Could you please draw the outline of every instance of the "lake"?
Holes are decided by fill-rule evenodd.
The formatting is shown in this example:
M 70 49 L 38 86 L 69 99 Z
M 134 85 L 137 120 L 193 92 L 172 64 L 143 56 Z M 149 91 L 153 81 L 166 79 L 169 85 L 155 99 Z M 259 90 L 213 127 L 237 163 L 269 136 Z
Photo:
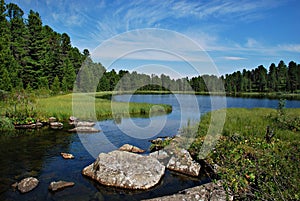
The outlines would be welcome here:
M 230 97 L 191 95 L 169 94 L 167 95 L 118 95 L 113 97 L 113 100 L 122 101 L 157 103 L 171 104 L 173 108 L 172 113 L 158 116 L 154 115 L 149 118 L 142 117 L 136 118 L 118 118 L 114 120 L 105 120 L 97 122 L 97 127 L 103 131 L 95 134 L 76 134 L 67 132 L 68 126 L 65 126 L 63 130 L 53 130 L 46 128 L 35 131 L 28 131 L 20 130 L 11 134 L 5 133 L 0 133 L 0 200 L 70 200 L 74 201 L 79 200 L 138 200 L 172 194 L 189 187 L 206 183 L 209 181 L 203 174 L 198 178 L 193 178 L 181 175 L 168 171 L 159 185 L 154 188 L 147 191 L 130 191 L 102 186 L 81 175 L 81 170 L 86 166 L 94 161 L 99 152 L 109 152 L 127 143 L 133 144 L 142 148 L 148 150 L 150 144 L 149 140 L 162 136 L 172 136 L 176 135 L 181 127 L 187 125 L 188 122 L 195 122 L 199 121 L 201 115 L 212 110 L 227 107 L 236 107 L 249 108 L 262 107 L 277 108 L 279 100 L 261 99 L 239 98 Z M 11 184 L 29 176 L 33 176 L 38 178 L 40 182 L 37 188 L 30 192 L 25 194 L 21 194 L 10 187 Z M 74 181 L 76 186 L 54 193 L 49 192 L 48 187 L 51 181 L 59 181 L 58 180 Z M 286 101 L 286 108 L 300 108 L 300 101 Z M 60 156 L 60 152 L 67 152 L 72 153 L 76 158 L 72 160 L 65 160 Z

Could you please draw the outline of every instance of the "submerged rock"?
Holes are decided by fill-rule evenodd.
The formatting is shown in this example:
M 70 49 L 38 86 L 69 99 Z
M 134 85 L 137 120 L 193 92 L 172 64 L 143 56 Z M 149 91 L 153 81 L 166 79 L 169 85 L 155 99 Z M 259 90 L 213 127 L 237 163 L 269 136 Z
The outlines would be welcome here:
M 33 177 L 27 177 L 29 178 L 25 178 L 18 183 L 17 186 L 18 189 L 21 193 L 25 193 L 30 191 L 37 187 L 38 183 L 39 183 L 38 179 L 37 179 Z M 14 185 L 16 185 L 15 183 Z
M 63 158 L 66 159 L 74 159 L 75 158 L 72 154 L 68 153 L 61 152 L 63 153 L 60 153 Z
M 200 164 L 194 161 L 188 151 L 184 149 L 179 150 L 181 151 L 175 151 L 168 163 L 167 166 L 168 169 L 175 171 L 192 176 L 198 176 L 200 172 L 200 168 L 201 168 Z
M 61 190 L 65 188 L 74 186 L 76 184 L 73 182 L 61 181 L 55 182 L 57 181 L 52 181 L 54 182 L 51 182 L 48 188 L 48 189 L 52 191 L 56 191 Z
M 70 132 L 86 133 L 96 133 L 101 131 L 93 127 L 76 127 L 72 129 L 67 130 Z
M 120 151 L 116 150 L 107 154 L 103 153 L 100 154 L 95 162 L 88 166 L 83 169 L 82 174 L 87 176 L 95 180 L 104 185 L 117 187 L 129 189 L 148 189 L 158 184 L 164 174 L 165 170 L 164 166 L 160 164 L 158 160 L 152 157 L 148 156 L 144 156 L 124 151 Z
M 118 149 L 121 151 L 126 151 L 134 153 L 143 153 L 146 151 L 142 149 L 141 149 L 138 147 L 132 145 L 126 144 L 123 145 L 123 146 Z

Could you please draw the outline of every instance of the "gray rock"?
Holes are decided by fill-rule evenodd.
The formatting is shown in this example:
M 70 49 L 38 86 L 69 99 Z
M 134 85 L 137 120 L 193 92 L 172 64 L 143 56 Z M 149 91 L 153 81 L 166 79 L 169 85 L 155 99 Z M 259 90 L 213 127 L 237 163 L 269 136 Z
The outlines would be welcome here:
M 75 121 L 74 124 L 76 127 L 91 127 L 95 126 L 95 122 L 87 121 Z
M 184 149 L 179 150 L 181 151 L 174 150 L 173 155 L 169 161 L 167 165 L 167 168 L 171 170 L 185 174 L 192 176 L 198 176 L 201 168 L 200 164 L 194 161 L 193 160 L 188 151 Z
M 39 122 L 37 122 L 36 125 L 37 128 L 39 128 L 43 126 L 43 123 Z
M 74 182 L 60 181 L 56 182 L 54 181 L 52 182 L 51 182 L 48 188 L 48 189 L 52 191 L 56 191 L 61 190 L 65 188 L 74 186 L 75 184 Z
M 62 129 L 63 127 L 63 123 L 59 122 L 50 122 L 50 127 L 53 129 Z
M 150 156 L 155 158 L 159 160 L 161 159 L 165 159 L 169 157 L 168 153 L 166 151 L 162 150 L 158 150 L 158 151 L 153 152 L 149 154 Z
M 153 152 L 148 155 L 155 158 L 162 164 L 162 165 L 167 166 L 168 163 L 170 159 L 170 155 L 164 150 L 159 150 L 154 152 Z
M 228 200 L 230 201 L 234 200 L 232 195 L 227 195 L 227 194 L 222 185 L 222 181 L 218 181 L 215 183 L 210 183 L 203 185 L 183 190 L 177 194 L 175 194 L 168 196 L 161 197 L 157 198 L 149 199 L 146 201 L 181 201 L 185 200 L 192 201 L 224 201 Z
M 146 151 L 142 149 L 141 149 L 138 147 L 132 145 L 126 144 L 125 144 L 118 149 L 121 151 L 126 151 L 134 153 L 143 153 Z
M 86 133 L 96 133 L 101 131 L 93 127 L 76 127 L 72 129 L 67 130 L 70 132 Z
M 49 120 L 49 123 L 54 122 L 56 122 L 57 119 L 55 117 L 51 117 L 47 120 Z
M 104 153 L 100 153 L 96 161 L 83 169 L 82 174 L 92 178 L 93 179 L 104 185 L 117 187 L 129 189 L 148 189 L 158 184 L 164 174 L 165 170 L 164 166 L 160 164 L 158 160 L 152 157 L 148 156 L 144 156 L 124 151 L 120 151 L 116 150 L 109 153 L 108 154 Z
M 38 183 L 39 183 L 38 179 L 37 179 L 33 177 L 27 177 L 29 178 L 25 178 L 19 182 L 17 186 L 18 190 L 22 193 L 25 193 L 30 191 L 37 187 Z

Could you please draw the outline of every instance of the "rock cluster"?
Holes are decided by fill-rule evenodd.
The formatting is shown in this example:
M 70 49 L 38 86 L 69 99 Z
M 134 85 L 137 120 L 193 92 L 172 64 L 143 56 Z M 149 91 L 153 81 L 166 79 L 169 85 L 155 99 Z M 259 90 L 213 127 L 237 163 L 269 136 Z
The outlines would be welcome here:
M 97 124 L 95 122 L 91 121 L 81 121 L 75 117 L 73 116 L 72 115 L 69 119 L 69 124 L 75 126 L 74 128 L 67 130 L 70 132 L 87 133 L 95 133 L 100 132 L 100 130 L 93 127 Z

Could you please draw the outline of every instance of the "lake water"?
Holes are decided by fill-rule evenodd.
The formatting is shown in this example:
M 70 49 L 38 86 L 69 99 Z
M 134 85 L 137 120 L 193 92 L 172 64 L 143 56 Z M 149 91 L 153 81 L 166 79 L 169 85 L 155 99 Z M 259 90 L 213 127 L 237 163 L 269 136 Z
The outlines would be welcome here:
M 203 175 L 198 178 L 191 178 L 168 171 L 159 185 L 154 188 L 147 191 L 129 191 L 102 186 L 81 175 L 81 170 L 86 166 L 94 161 L 99 152 L 108 152 L 128 143 L 135 145 L 147 150 L 150 144 L 148 140 L 161 136 L 172 136 L 177 134 L 179 129 L 184 126 L 189 122 L 194 122 L 198 121 L 201 115 L 213 109 L 237 107 L 247 108 L 262 107 L 277 108 L 278 100 L 223 97 L 217 96 L 169 95 L 133 95 L 132 97 L 128 95 L 120 95 L 112 97 L 114 100 L 121 101 L 161 103 L 172 105 L 173 109 L 172 113 L 166 115 L 156 116 L 149 118 L 119 118 L 115 120 L 106 120 L 97 122 L 97 127 L 103 131 L 95 134 L 73 134 L 66 131 L 69 127 L 65 126 L 63 130 L 51 130 L 47 128 L 32 132 L 21 130 L 12 134 L 4 133 L 0 133 L 0 200 L 116 200 L 138 200 L 160 196 L 175 193 L 183 189 L 208 182 L 208 179 Z M 37 188 L 30 192 L 25 194 L 21 194 L 10 187 L 11 184 L 29 176 L 33 176 L 38 178 L 40 182 Z M 48 192 L 48 186 L 51 181 L 57 181 L 59 180 L 72 181 L 76 183 L 74 187 L 70 188 L 54 193 Z M 286 101 L 286 108 L 300 108 L 300 101 Z M 65 160 L 60 156 L 60 152 L 67 152 L 71 153 L 76 157 L 72 160 Z

